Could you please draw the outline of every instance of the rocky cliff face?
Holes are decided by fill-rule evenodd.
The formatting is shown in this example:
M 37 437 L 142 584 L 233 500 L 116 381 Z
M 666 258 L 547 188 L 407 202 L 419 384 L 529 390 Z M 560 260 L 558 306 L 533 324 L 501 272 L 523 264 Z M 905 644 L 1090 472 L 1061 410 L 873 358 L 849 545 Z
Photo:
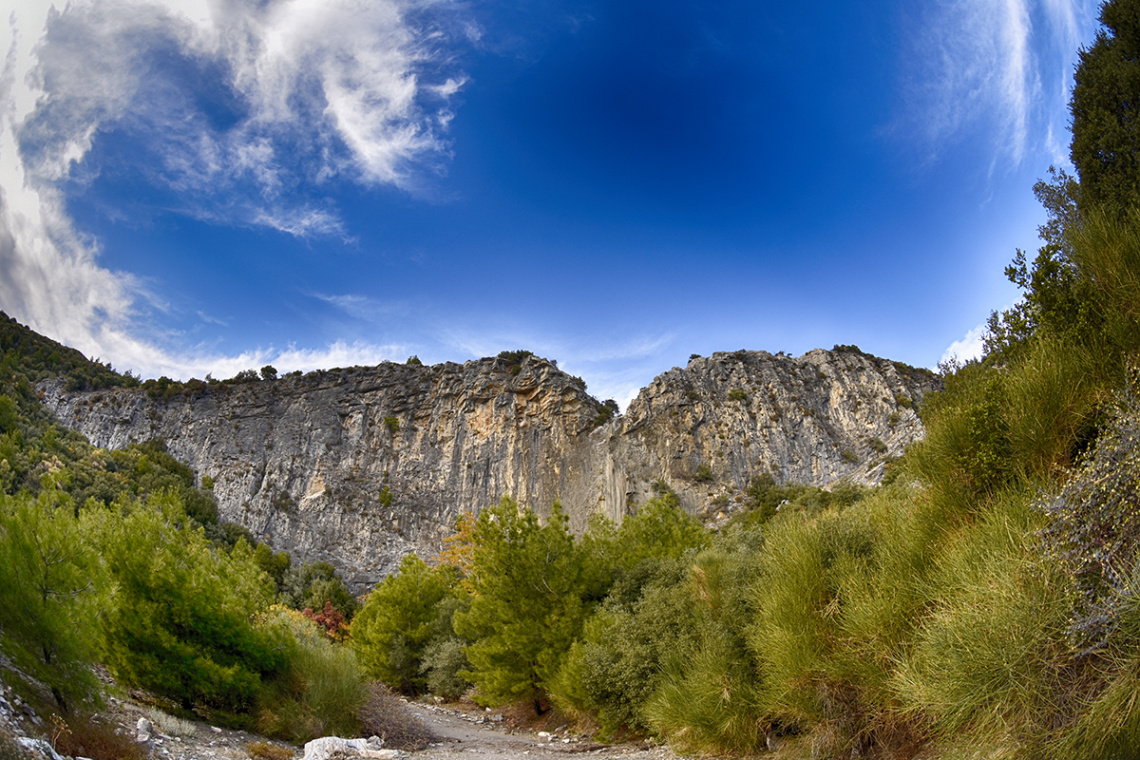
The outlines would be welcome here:
M 140 389 L 69 394 L 60 380 L 40 385 L 42 400 L 65 424 L 85 434 L 96 445 L 113 448 L 160 437 L 172 453 L 213 481 L 221 515 L 302 559 L 332 561 L 354 587 L 365 588 L 391 570 L 405 552 L 435 553 L 463 510 L 476 511 L 508 494 L 542 513 L 559 499 L 579 530 L 596 511 L 618 519 L 652 497 L 657 481 L 675 489 L 688 509 L 713 519 L 731 512 L 753 476 L 768 471 L 778 480 L 827 485 L 843 479 L 872 483 L 882 477 L 883 463 L 923 433 L 912 406 L 937 385 L 931 374 L 852 351 L 814 351 L 797 358 L 760 352 L 718 353 L 660 375 L 632 402 L 626 414 L 599 426 L 600 404 L 585 392 L 584 384 L 536 356 L 515 362 L 499 358 L 427 367 L 391 364 L 236 384 L 212 384 L 193 395 L 154 400 Z

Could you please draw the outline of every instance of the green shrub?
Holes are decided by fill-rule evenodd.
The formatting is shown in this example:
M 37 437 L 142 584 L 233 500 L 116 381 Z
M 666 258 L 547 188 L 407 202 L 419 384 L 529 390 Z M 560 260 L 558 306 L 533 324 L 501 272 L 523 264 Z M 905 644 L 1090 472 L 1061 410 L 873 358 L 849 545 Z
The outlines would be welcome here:
M 326 562 L 314 562 L 301 565 L 287 563 L 279 587 L 278 600 L 283 604 L 295 610 L 322 610 L 328 601 L 346 620 L 351 621 L 356 613 L 359 605 L 331 564 Z M 282 561 L 275 558 L 274 563 L 279 565 Z
M 469 642 L 456 636 L 449 637 L 434 639 L 426 646 L 421 665 L 421 670 L 426 677 L 426 685 L 429 692 L 445 699 L 454 701 L 463 696 L 472 684 L 460 674 L 471 669 L 471 664 L 464 651 Z
M 240 541 L 232 553 L 215 550 L 200 528 L 190 527 L 178 501 L 172 496 L 161 496 L 122 517 L 103 510 L 97 537 L 114 584 L 103 618 L 105 662 L 122 682 L 142 687 L 173 700 L 186 709 L 198 708 L 230 714 L 247 712 L 253 705 L 263 676 L 272 676 L 285 665 L 276 638 L 253 627 L 252 618 L 272 602 L 273 591 L 268 578 L 259 568 L 247 543 Z
M 709 533 L 698 519 L 683 509 L 677 496 L 670 490 L 652 499 L 639 509 L 636 515 L 627 516 L 612 538 L 612 547 L 605 550 L 613 568 L 628 572 L 646 560 L 677 559 L 687 552 L 706 548 L 710 539 Z
M 661 668 L 656 687 L 640 711 L 650 726 L 678 749 L 704 755 L 753 755 L 763 748 L 770 719 L 759 707 L 759 664 L 748 649 L 744 633 L 755 614 L 751 591 L 761 578 L 757 561 L 762 535 L 756 530 L 732 528 L 719 535 L 714 547 L 696 556 L 683 583 L 672 588 L 676 603 L 684 603 L 691 611 L 680 620 L 687 621 L 669 650 L 661 649 Z
M 693 480 L 699 483 L 710 483 L 716 478 L 710 466 L 704 462 L 697 465 L 697 466 L 693 474 Z
M 667 738 L 677 751 L 702 755 L 754 756 L 764 749 L 768 725 L 756 707 L 756 685 L 751 669 L 752 663 L 716 634 L 704 637 L 699 645 L 676 654 L 661 683 L 644 709 L 647 718 L 655 730 Z
M 476 700 L 489 705 L 530 700 L 541 713 L 548 682 L 558 671 L 562 660 L 604 587 L 605 571 L 589 561 L 568 530 L 568 521 L 557 502 L 544 525 L 531 510 L 520 511 L 516 503 L 505 497 L 499 505 L 482 511 L 471 528 L 470 539 L 471 570 L 466 580 L 472 591 L 471 607 L 454 615 L 454 632 L 473 641 L 465 650 L 472 668 L 459 674 L 477 685 Z
M 295 611 L 277 606 L 259 624 L 257 628 L 284 650 L 285 668 L 267 681 L 257 699 L 257 727 L 264 735 L 301 743 L 325 735 L 354 736 L 360 728 L 356 713 L 369 697 L 365 675 L 358 663 L 353 649 L 330 641 L 320 628 Z
M 393 436 L 397 434 L 400 428 L 399 419 L 394 415 L 388 414 L 383 419 L 383 423 L 385 427 L 389 432 Z
M 681 582 L 687 575 L 687 568 L 676 560 L 644 560 L 633 575 L 645 575 L 632 584 L 636 589 L 612 593 L 604 606 L 587 621 L 581 640 L 571 649 L 552 695 L 557 704 L 588 714 L 597 721 L 603 731 L 612 734 L 622 730 L 646 732 L 649 725 L 641 710 L 659 684 L 666 660 L 689 648 L 695 635 L 691 601 Z
M 1014 492 L 1005 495 L 979 521 L 960 532 L 933 572 L 932 587 L 938 590 L 938 602 L 919 628 L 892 682 L 904 710 L 931 724 L 941 740 L 951 745 L 967 732 L 973 749 L 1018 746 L 1028 756 L 1042 753 L 1061 712 L 1066 710 L 1066 695 L 1074 686 L 1065 634 L 1071 602 L 1056 564 L 1043 562 L 1034 550 L 1034 535 L 1042 519 L 1027 506 L 1028 493 Z
M 107 584 L 103 565 L 89 541 L 92 521 L 85 516 L 77 518 L 66 498 L 53 489 L 44 491 L 35 499 L 25 494 L 15 497 L 0 494 L 0 607 L 4 610 L 0 632 L 0 644 L 7 655 L 28 674 L 46 684 L 63 712 L 96 695 L 98 687 L 90 667 L 96 657 L 96 627 L 101 595 Z
M 1041 505 L 1051 521 L 1044 534 L 1046 546 L 1072 577 L 1079 595 L 1072 630 L 1074 640 L 1083 651 L 1092 652 L 1107 646 L 1121 620 L 1121 611 L 1131 605 L 1136 591 L 1136 575 L 1140 570 L 1140 475 L 1140 404 L 1130 395 L 1123 403 L 1122 408 L 1102 432 L 1080 467 L 1068 479 L 1055 497 L 1043 499 Z
M 727 396 L 729 400 L 736 401 L 747 401 L 748 395 L 743 389 L 735 388 L 730 390 Z

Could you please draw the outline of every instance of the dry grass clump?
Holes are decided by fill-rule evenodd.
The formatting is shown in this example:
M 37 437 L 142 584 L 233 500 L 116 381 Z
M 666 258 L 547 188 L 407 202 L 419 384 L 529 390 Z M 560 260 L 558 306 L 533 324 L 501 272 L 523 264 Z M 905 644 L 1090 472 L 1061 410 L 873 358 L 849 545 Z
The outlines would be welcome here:
M 193 722 L 169 714 L 156 708 L 151 708 L 146 711 L 146 716 L 160 733 L 173 737 L 187 737 L 196 734 L 196 727 Z
M 361 726 L 361 733 L 365 736 L 377 736 L 383 740 L 386 748 L 413 751 L 421 750 L 438 740 L 437 736 L 416 717 L 401 699 L 385 686 L 374 682 L 369 688 L 370 692 L 369 697 L 357 711 L 357 717 Z
M 295 753 L 288 748 L 262 741 L 263 742 L 254 742 L 246 745 L 246 749 L 250 756 L 255 760 L 290 760 L 294 757 Z
M 34 756 L 5 731 L 0 728 L 0 760 L 33 760 Z
M 65 723 L 60 719 L 52 719 L 56 726 L 52 743 L 57 753 L 65 756 L 89 758 L 93 760 L 145 760 L 146 756 L 144 750 L 131 735 L 118 733 L 113 726 L 94 721 L 88 717 L 73 717 Z

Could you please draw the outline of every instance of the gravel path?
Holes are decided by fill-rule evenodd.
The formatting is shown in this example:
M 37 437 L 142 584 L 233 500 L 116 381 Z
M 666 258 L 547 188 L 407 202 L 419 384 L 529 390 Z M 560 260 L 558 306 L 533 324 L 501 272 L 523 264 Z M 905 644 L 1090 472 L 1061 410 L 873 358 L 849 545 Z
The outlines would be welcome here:
M 604 745 L 561 731 L 546 732 L 512 728 L 500 713 L 480 710 L 472 706 L 464 709 L 411 702 L 403 705 L 437 738 L 424 750 L 400 752 L 399 760 L 623 760 L 684 760 L 667 748 L 646 743 Z M 255 734 L 216 727 L 202 722 L 177 719 L 129 700 L 110 698 L 106 709 L 96 719 L 134 738 L 140 717 L 152 723 L 148 741 L 142 741 L 151 760 L 250 760 L 250 744 L 273 744 L 301 759 L 303 748 L 264 738 Z M 0 684 L 0 730 L 11 736 L 43 735 L 50 727 L 32 713 L 11 691 Z M 35 752 L 45 760 L 51 756 L 45 752 Z
M 465 714 L 449 709 L 418 704 L 408 705 L 441 740 L 429 748 L 409 754 L 409 760 L 568 760 L 575 758 L 621 758 L 625 760 L 675 760 L 676 756 L 667 748 L 643 744 L 604 745 L 590 742 L 574 737 L 545 732 L 512 732 L 501 723 L 497 714 Z

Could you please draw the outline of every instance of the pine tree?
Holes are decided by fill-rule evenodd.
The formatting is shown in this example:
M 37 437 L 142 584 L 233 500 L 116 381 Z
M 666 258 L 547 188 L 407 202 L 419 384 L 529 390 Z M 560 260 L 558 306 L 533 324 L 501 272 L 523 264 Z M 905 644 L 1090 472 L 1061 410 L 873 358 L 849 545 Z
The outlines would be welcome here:
M 1103 26 L 1091 47 L 1081 50 L 1070 107 L 1072 118 L 1071 158 L 1080 178 L 1082 207 L 1099 206 L 1110 212 L 1120 212 L 1134 203 L 1140 190 L 1140 0 L 1111 0 L 1101 6 L 1100 20 Z
M 409 693 L 421 693 L 427 685 L 427 678 L 423 671 L 423 658 L 437 627 L 438 605 L 449 594 L 457 575 L 451 567 L 429 568 L 417 555 L 409 554 L 403 558 L 398 573 L 389 576 L 374 588 L 352 622 L 351 639 L 362 664 L 372 676 L 393 688 Z
M 543 525 L 531 510 L 520 510 L 514 501 L 506 497 L 498 506 L 482 511 L 473 528 L 472 570 L 468 579 L 473 593 L 470 610 L 455 614 L 455 632 L 473 641 L 466 650 L 472 669 L 460 674 L 478 686 L 478 700 L 490 705 L 532 701 L 537 712 L 543 712 L 547 680 L 553 677 L 600 594 L 602 581 L 598 566 L 587 560 L 568 528 L 568 520 L 557 503 Z

